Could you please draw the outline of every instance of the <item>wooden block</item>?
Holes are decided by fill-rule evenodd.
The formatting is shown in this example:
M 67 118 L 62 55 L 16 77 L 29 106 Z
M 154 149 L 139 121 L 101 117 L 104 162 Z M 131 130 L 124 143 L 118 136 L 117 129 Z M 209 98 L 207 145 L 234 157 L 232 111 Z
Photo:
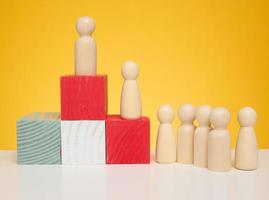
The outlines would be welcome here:
M 60 113 L 32 113 L 24 117 L 23 117 L 17 121 L 17 164 L 60 164 L 61 159 L 60 156 Z
M 62 160 L 62 164 L 71 164 L 69 165 L 76 164 L 80 165 L 99 164 L 105 164 L 105 120 L 79 120 L 77 121 L 61 121 L 61 140 Z
M 71 75 L 69 76 L 65 76 L 61 77 L 61 119 L 64 120 L 105 120 L 107 115 L 107 75 L 87 76 L 75 76 Z
M 117 115 L 110 115 L 106 120 L 106 164 L 137 164 L 150 163 L 150 122 L 149 118 L 145 117 L 135 120 L 129 120 L 123 119 Z

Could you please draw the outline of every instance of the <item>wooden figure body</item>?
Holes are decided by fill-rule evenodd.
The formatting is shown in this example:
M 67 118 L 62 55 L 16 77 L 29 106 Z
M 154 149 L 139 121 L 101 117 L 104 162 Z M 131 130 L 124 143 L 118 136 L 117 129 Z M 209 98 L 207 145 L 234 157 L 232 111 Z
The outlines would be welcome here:
M 76 27 L 79 34 L 80 34 L 80 38 L 76 40 L 75 47 L 75 74 L 78 75 L 96 75 L 96 44 L 95 40 L 91 36 L 95 29 L 95 23 L 93 19 L 89 17 L 81 17 L 77 22 L 77 23 Z
M 178 116 L 181 121 L 181 124 L 178 129 L 178 133 L 177 152 L 177 162 L 185 164 L 192 164 L 193 162 L 193 141 L 195 129 L 195 127 L 193 123 L 195 116 L 195 108 L 190 104 L 186 104 L 181 106 L 178 110 Z
M 123 64 L 122 69 L 122 75 L 124 79 L 124 81 L 122 89 L 121 98 L 120 113 L 122 118 L 127 119 L 138 119 L 141 117 L 142 113 L 142 108 L 141 103 L 140 92 L 138 84 L 136 80 L 139 74 L 139 72 L 137 64 L 131 61 L 128 61 Z
M 210 131 L 210 119 L 209 119 L 212 108 L 209 106 L 205 105 L 197 108 L 195 115 L 195 117 L 199 124 L 199 127 L 196 128 L 194 135 L 194 165 L 198 167 L 202 167 L 206 168 L 207 166 L 207 157 L 208 151 L 207 153 L 208 147 L 207 143 L 208 139 L 208 135 Z
M 158 118 L 160 122 L 160 124 L 158 130 L 157 140 L 156 149 L 156 162 L 163 163 L 171 163 L 176 161 L 176 145 L 174 136 L 174 132 L 172 124 L 172 122 L 174 118 L 174 113 L 172 109 L 169 105 L 162 105 L 158 110 Z
M 210 115 L 210 120 L 212 124 L 214 129 L 209 133 L 208 138 L 208 169 L 212 171 L 229 171 L 231 168 L 231 153 L 230 149 L 231 143 L 230 134 L 226 127 L 227 127 L 228 124 L 230 120 L 230 114 L 228 110 L 224 108 L 220 107 L 218 108 L 213 109 Z
M 240 124 L 240 128 L 237 140 L 237 143 L 235 153 L 235 166 L 237 169 L 246 170 L 253 170 L 257 169 L 258 155 L 257 143 L 256 138 L 256 134 L 253 126 L 255 125 L 257 117 L 256 111 L 252 108 L 249 107 L 245 107 L 240 110 L 238 114 L 238 120 Z

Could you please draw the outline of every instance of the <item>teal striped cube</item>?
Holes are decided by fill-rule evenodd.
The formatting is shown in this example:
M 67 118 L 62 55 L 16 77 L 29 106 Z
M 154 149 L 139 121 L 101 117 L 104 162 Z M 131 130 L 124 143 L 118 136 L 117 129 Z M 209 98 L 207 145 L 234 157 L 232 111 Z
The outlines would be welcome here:
M 61 137 L 60 130 L 60 113 L 45 112 L 47 113 L 31 113 L 28 115 L 23 117 L 17 121 L 17 164 L 61 164 L 60 143 L 61 145 L 60 138 Z

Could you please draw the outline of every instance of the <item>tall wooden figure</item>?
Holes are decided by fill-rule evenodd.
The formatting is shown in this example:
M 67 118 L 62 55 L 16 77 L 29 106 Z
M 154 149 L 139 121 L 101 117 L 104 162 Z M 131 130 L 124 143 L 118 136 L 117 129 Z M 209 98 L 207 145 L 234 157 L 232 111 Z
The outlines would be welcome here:
M 207 157 L 208 151 L 207 153 L 208 147 L 207 143 L 208 141 L 208 135 L 210 131 L 210 114 L 212 109 L 209 105 L 204 105 L 199 107 L 196 110 L 195 117 L 199 124 L 199 127 L 196 128 L 194 135 L 194 165 L 198 167 L 202 167 L 206 168 L 207 166 Z
M 235 166 L 237 169 L 246 170 L 253 170 L 257 169 L 258 155 L 257 143 L 256 138 L 256 134 L 253 126 L 255 125 L 257 117 L 256 111 L 253 108 L 249 107 L 245 107 L 240 110 L 238 114 L 238 120 L 241 126 L 239 132 L 237 140 L 237 142 L 235 154 Z
M 141 117 L 142 113 L 142 108 L 141 103 L 140 92 L 138 84 L 136 80 L 139 74 L 138 66 L 135 62 L 129 61 L 126 62 L 122 64 L 122 75 L 124 79 L 124 81 L 122 89 L 121 98 L 120 113 L 122 118 L 127 119 L 138 119 Z
M 195 108 L 190 104 L 186 104 L 181 106 L 178 110 L 178 116 L 181 122 L 181 124 L 178 129 L 177 153 L 177 162 L 184 164 L 192 164 L 193 162 L 193 143 L 194 137 L 195 127 L 193 124 L 193 122 L 195 118 Z
M 75 47 L 75 74 L 78 75 L 96 75 L 96 44 L 95 40 L 91 36 L 95 29 L 95 23 L 93 19 L 89 17 L 82 17 L 77 21 L 76 28 L 77 30 L 80 35 L 80 38 L 76 40 Z
M 210 120 L 212 124 L 214 129 L 209 133 L 208 140 L 208 169 L 212 171 L 229 171 L 231 168 L 231 153 L 230 149 L 231 143 L 230 134 L 227 129 L 227 126 L 230 121 L 230 114 L 228 110 L 224 108 L 220 107 L 212 110 L 210 117 Z
M 158 130 L 157 140 L 156 149 L 156 161 L 160 163 L 171 163 L 176 161 L 176 145 L 174 136 L 174 132 L 172 124 L 172 122 L 174 118 L 174 113 L 172 109 L 169 105 L 163 105 L 158 109 L 158 113 L 157 113 L 160 124 Z

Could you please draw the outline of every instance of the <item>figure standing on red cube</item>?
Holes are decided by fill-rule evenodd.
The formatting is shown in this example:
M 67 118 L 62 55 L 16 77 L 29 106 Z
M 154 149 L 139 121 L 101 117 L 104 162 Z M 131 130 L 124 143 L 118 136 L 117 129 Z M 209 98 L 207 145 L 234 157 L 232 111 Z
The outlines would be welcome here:
M 93 19 L 89 17 L 81 17 L 77 22 L 76 28 L 80 36 L 75 45 L 75 75 L 61 76 L 61 139 L 62 161 L 63 164 L 78 164 L 82 165 L 87 164 L 105 164 L 105 120 L 107 116 L 107 75 L 96 75 L 96 43 L 93 37 L 91 36 L 95 28 L 95 23 Z
M 121 103 L 120 116 L 116 115 L 108 116 L 106 123 L 106 162 L 109 164 L 135 164 L 150 163 L 150 122 L 149 118 L 141 116 L 142 110 L 140 94 L 137 79 L 139 72 L 137 64 L 131 61 L 128 61 L 123 64 L 122 69 L 122 75 L 124 79 L 121 97 Z
M 123 64 L 122 71 L 124 82 L 122 90 L 120 110 L 120 116 L 107 116 L 107 75 L 96 75 L 96 45 L 95 40 L 91 36 L 95 28 L 95 23 L 93 19 L 88 17 L 81 17 L 77 23 L 77 30 L 81 37 L 76 41 L 75 52 L 75 75 L 61 76 L 61 137 L 62 159 L 62 164 L 115 164 L 150 163 L 150 123 L 149 118 L 141 116 L 142 110 L 140 94 L 137 79 L 139 73 L 137 64 L 129 60 Z

